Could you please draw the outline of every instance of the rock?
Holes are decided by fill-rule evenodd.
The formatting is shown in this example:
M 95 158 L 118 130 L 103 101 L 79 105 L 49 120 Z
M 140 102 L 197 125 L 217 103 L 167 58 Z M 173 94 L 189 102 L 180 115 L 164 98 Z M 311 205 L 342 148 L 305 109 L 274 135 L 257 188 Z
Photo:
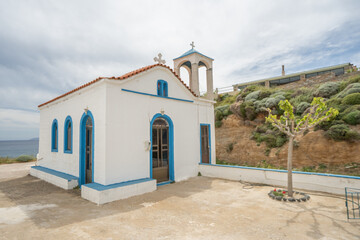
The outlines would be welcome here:
M 236 98 L 236 102 L 239 102 L 241 104 L 244 100 L 243 101 L 242 97 L 240 93 Z
M 260 124 L 264 123 L 265 120 L 263 119 L 256 118 L 254 121 L 257 125 Z
M 305 202 L 307 200 L 306 197 L 301 197 L 303 198 L 300 198 L 302 202 L 303 200 Z
M 251 126 L 251 122 L 249 120 L 245 120 L 244 123 L 245 126 Z
M 280 196 L 276 196 L 275 199 L 279 201 L 283 200 L 282 199 L 282 197 Z
M 271 135 L 274 134 L 274 131 L 268 129 L 266 132 L 267 135 Z
M 230 105 L 230 111 L 234 114 L 239 117 L 241 117 L 240 111 L 240 107 L 241 103 L 237 102 L 233 103 L 235 104 Z
M 289 202 L 294 202 L 296 200 L 294 198 L 290 197 L 288 199 Z

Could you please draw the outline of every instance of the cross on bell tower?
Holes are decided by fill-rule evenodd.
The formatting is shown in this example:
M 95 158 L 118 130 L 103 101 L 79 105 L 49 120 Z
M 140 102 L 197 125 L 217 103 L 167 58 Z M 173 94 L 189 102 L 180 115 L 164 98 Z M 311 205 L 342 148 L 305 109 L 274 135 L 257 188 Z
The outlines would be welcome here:
M 176 73 L 180 76 L 180 68 L 183 67 L 187 70 L 189 74 L 189 78 L 190 88 L 197 96 L 200 96 L 199 85 L 199 73 L 198 69 L 202 67 L 206 67 L 206 73 L 207 89 L 206 98 L 212 100 L 214 99 L 213 82 L 213 73 L 212 68 L 214 59 L 210 58 L 199 52 L 195 50 L 195 45 L 193 41 L 190 45 L 192 48 L 179 57 L 174 59 L 173 58 L 174 64 L 174 69 Z

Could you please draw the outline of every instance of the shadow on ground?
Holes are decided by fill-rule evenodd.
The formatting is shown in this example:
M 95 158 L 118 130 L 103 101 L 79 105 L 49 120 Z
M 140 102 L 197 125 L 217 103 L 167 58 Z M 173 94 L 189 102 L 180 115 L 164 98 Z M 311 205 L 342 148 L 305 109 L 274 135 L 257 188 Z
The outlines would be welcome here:
M 171 197 L 186 198 L 193 194 L 205 191 L 210 188 L 213 180 L 208 178 L 203 179 L 192 178 L 191 184 L 187 181 L 158 187 L 157 191 L 102 205 L 99 206 L 84 199 L 80 195 L 81 189 L 65 190 L 34 177 L 27 175 L 27 176 L 10 180 L 0 181 L 0 207 L 10 207 L 9 202 L 13 206 L 39 204 L 43 205 L 54 204 L 58 207 L 47 208 L 40 211 L 34 211 L 28 214 L 29 219 L 38 226 L 44 228 L 56 228 L 66 225 L 103 217 L 125 212 L 133 211 L 137 209 L 142 208 L 148 203 L 156 203 Z M 196 184 L 192 183 L 199 182 Z

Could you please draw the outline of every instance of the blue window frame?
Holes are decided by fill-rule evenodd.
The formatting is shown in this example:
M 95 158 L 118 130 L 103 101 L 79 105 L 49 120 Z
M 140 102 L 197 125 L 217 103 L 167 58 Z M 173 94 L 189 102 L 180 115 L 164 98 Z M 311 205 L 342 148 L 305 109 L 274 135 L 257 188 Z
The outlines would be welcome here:
M 54 152 L 58 152 L 58 123 L 56 119 L 54 119 L 52 124 L 51 137 L 51 151 Z
M 73 133 L 73 129 L 72 118 L 69 116 L 67 116 L 66 120 L 65 118 L 64 131 L 64 153 L 68 153 L 70 154 L 72 153 L 73 137 L 72 138 Z
M 157 83 L 157 94 L 158 96 L 162 96 L 167 97 L 168 95 L 168 83 L 166 81 L 162 80 L 158 80 Z

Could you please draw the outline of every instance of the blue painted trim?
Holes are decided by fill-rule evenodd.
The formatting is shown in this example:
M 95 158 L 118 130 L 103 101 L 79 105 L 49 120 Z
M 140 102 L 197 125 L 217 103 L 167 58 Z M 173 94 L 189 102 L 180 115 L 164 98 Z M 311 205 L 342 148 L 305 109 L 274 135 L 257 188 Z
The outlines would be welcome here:
M 150 178 L 152 178 L 152 131 L 153 122 L 158 118 L 162 118 L 166 120 L 168 122 L 169 126 L 169 180 L 171 181 L 175 181 L 174 172 L 174 126 L 172 121 L 170 117 L 164 114 L 164 115 L 158 113 L 154 115 L 150 123 L 150 139 L 151 143 L 150 152 Z
M 83 114 L 80 121 L 80 137 L 79 162 L 79 186 L 85 184 L 86 168 L 85 164 L 85 160 L 86 152 L 85 154 L 86 140 L 86 121 L 89 116 L 92 120 L 92 125 L 93 123 L 92 130 L 92 182 L 94 182 L 94 154 L 95 150 L 94 141 L 95 137 L 94 132 L 95 125 L 94 118 L 90 110 L 88 110 L 87 113 L 83 113 Z
M 199 52 L 194 49 L 190 49 L 190 50 L 186 52 L 179 57 L 172 59 L 174 60 L 190 55 L 196 53 L 201 55 L 212 60 L 215 60 Z
M 287 173 L 287 170 L 273 169 L 262 168 L 250 167 L 243 166 L 229 165 L 211 164 L 198 163 L 200 164 L 198 165 L 205 165 L 209 166 L 209 165 L 213 166 L 222 167 L 227 167 L 244 169 L 255 170 L 259 170 L 276 172 Z M 332 177 L 347 178 L 352 179 L 356 179 L 360 180 L 360 177 L 354 176 L 343 175 L 329 174 L 324 173 L 306 172 L 296 171 L 292 171 L 292 173 L 300 174 L 313 175 L 323 176 Z
M 78 180 L 78 178 L 72 175 L 68 174 L 58 171 L 48 168 L 40 166 L 32 166 L 31 168 L 47 173 L 65 179 L 69 181 L 74 180 Z
M 158 80 L 157 83 L 156 88 L 157 86 L 157 95 L 159 96 L 168 97 L 168 83 L 164 80 Z M 164 89 L 165 91 L 165 96 L 164 93 Z M 159 85 L 160 83 L 160 87 Z
M 112 189 L 126 186 L 130 185 L 137 184 L 150 181 L 152 181 L 155 179 L 146 178 L 142 178 L 144 179 L 140 179 L 128 181 L 112 184 L 108 185 L 104 185 L 97 183 L 93 183 L 85 184 L 84 186 L 91 188 L 98 191 L 102 191 Z
M 65 120 L 64 127 L 64 153 L 71 154 L 72 154 L 73 144 L 73 124 L 71 116 L 67 116 Z M 69 151 L 67 148 L 68 142 L 68 132 L 67 130 L 69 122 L 71 125 L 71 142 Z
M 59 147 L 58 139 L 59 131 L 57 119 L 54 119 L 52 123 L 51 134 L 51 151 L 54 152 L 58 152 L 58 145 Z M 56 131 L 56 140 L 55 137 L 55 132 Z M 55 130 L 55 126 L 56 126 L 56 130 Z M 56 142 L 56 147 L 55 145 Z
M 144 95 L 150 96 L 163 98 L 166 99 L 181 101 L 188 102 L 195 102 L 191 100 L 182 99 L 178 98 L 174 98 L 170 97 L 160 96 L 152 94 L 141 92 L 125 89 L 122 88 L 122 91 L 134 93 Z
M 209 150 L 209 163 L 203 163 L 206 164 L 211 164 L 211 125 L 209 124 L 200 124 L 200 163 L 202 163 L 202 143 L 201 130 L 201 126 L 208 126 L 208 135 L 209 147 L 210 145 Z
M 166 182 L 157 183 L 157 186 L 161 186 L 170 184 L 174 182 L 175 181 L 164 181 Z

